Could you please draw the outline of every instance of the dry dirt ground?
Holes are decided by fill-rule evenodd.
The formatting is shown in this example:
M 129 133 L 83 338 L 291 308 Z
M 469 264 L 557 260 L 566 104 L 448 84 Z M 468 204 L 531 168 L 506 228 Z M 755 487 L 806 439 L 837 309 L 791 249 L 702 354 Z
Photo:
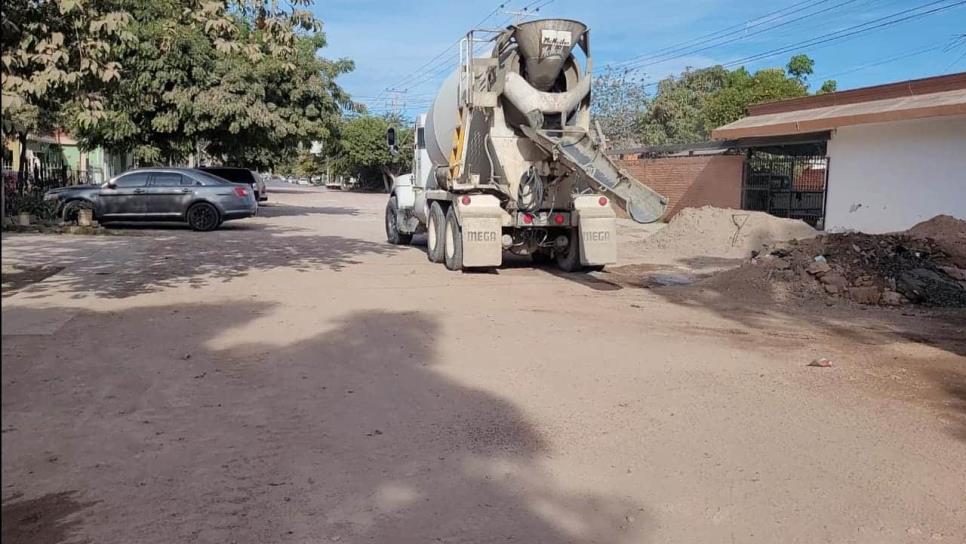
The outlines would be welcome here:
M 125 229 L 125 236 L 3 236 L 2 457 L 2 539 L 5 544 L 79 542 L 106 543 L 424 543 L 965 542 L 966 533 L 966 319 L 962 312 L 755 303 L 701 286 L 636 289 L 600 276 L 567 275 L 518 263 L 489 274 L 458 274 L 427 262 L 423 248 L 387 246 L 382 231 L 383 196 L 314 191 L 278 194 L 256 219 L 233 222 L 213 233 L 151 228 Z M 831 369 L 805 366 L 819 356 L 833 360 Z

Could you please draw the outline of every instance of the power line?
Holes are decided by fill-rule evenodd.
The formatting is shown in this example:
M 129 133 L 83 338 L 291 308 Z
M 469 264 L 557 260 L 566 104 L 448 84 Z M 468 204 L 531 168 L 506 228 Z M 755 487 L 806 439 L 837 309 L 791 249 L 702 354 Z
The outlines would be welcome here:
M 462 39 L 462 37 L 449 45 L 439 53 L 398 82 L 391 87 L 400 87 L 410 83 L 421 75 L 425 69 L 436 61 L 444 56 L 452 50 L 452 48 L 458 46 Z M 501 2 L 498 6 L 491 11 L 473 27 L 479 27 L 506 6 L 509 2 Z
M 817 45 L 828 46 L 837 41 L 851 39 L 859 35 L 913 19 L 930 15 L 966 4 L 966 0 L 962 0 L 919 13 L 907 14 L 948 0 L 937 0 L 910 9 L 904 10 L 860 24 L 805 40 L 738 59 L 720 64 L 723 67 L 730 67 L 783 54 L 804 47 L 813 47 Z M 652 87 L 658 85 L 667 78 L 642 83 L 643 87 Z M 900 15 L 906 15 L 898 19 L 892 19 Z
M 439 81 L 455 69 L 452 60 L 444 57 L 453 47 L 458 45 L 462 40 L 462 38 L 452 44 L 440 53 L 402 80 L 403 84 L 416 88 L 424 87 L 430 85 L 438 85 Z M 556 0 L 533 0 L 521 7 L 524 12 L 536 14 L 541 9 L 554 2 Z M 504 2 L 477 23 L 473 28 L 478 28 L 500 10 L 511 2 Z M 501 25 L 502 26 L 509 24 L 509 19 Z M 394 86 L 400 86 L 399 82 Z
M 627 71 L 639 70 L 645 67 L 678 59 L 690 55 L 739 41 L 747 38 L 765 33 L 839 8 L 853 3 L 858 0 L 845 0 L 831 6 L 809 13 L 794 18 L 750 33 L 744 32 L 731 33 L 731 37 L 724 35 L 711 40 L 715 43 L 708 43 L 695 49 L 688 49 L 674 55 L 657 57 L 652 60 L 635 62 L 625 67 Z M 722 41 L 714 41 L 720 38 L 729 38 Z M 793 13 L 804 10 L 797 10 Z
M 721 66 L 729 67 L 790 52 L 803 47 L 809 47 L 843 39 L 893 25 L 913 19 L 922 17 L 943 11 L 966 4 L 966 0 L 962 0 L 949 4 L 918 13 L 910 13 L 942 2 L 947 0 L 936 0 L 926 4 L 898 12 L 844 29 L 792 44 L 731 61 Z M 906 15 L 897 19 L 892 19 L 900 15 Z
M 617 68 L 640 61 L 646 60 L 669 53 L 677 52 L 685 48 L 703 44 L 710 40 L 730 34 L 735 30 L 746 31 L 750 28 L 756 27 L 781 17 L 801 10 L 793 9 L 805 5 L 812 4 L 814 0 L 805 0 L 792 5 L 731 26 L 727 27 L 681 42 L 667 46 L 645 54 L 622 61 L 608 64 L 608 66 Z M 819 4 L 830 0 L 820 0 Z M 790 9 L 790 13 L 784 13 Z
M 907 53 L 882 59 L 852 67 L 836 72 L 825 74 L 821 74 L 813 78 L 817 81 L 830 79 L 835 77 L 860 71 L 870 68 L 888 64 L 896 61 L 921 55 L 933 51 L 946 48 L 948 44 L 948 40 L 940 43 L 936 44 Z

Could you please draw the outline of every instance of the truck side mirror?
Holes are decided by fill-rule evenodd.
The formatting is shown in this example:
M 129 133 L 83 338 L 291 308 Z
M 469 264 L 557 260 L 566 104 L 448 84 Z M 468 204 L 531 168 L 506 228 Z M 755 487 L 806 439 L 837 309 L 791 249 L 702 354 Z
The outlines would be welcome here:
M 396 133 L 394 127 L 389 127 L 386 132 L 387 145 L 391 153 L 394 154 L 398 153 L 398 148 L 396 144 Z

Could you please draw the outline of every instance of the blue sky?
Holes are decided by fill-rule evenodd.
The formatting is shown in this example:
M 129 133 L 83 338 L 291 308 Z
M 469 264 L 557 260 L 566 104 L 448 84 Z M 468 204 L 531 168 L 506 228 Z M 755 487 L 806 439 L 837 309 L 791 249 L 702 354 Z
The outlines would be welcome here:
M 478 0 L 471 2 L 452 0 L 414 0 L 407 2 L 380 0 L 318 0 L 313 10 L 324 23 L 329 45 L 321 54 L 329 58 L 346 57 L 355 60 L 357 70 L 341 79 L 343 86 L 358 100 L 379 114 L 389 106 L 388 86 L 408 89 L 400 98 L 400 105 L 409 115 L 425 109 L 440 81 L 457 63 L 456 41 L 469 29 L 489 15 L 483 26 L 491 28 L 505 26 L 511 16 L 504 12 L 541 6 L 538 16 L 578 19 L 591 27 L 591 44 L 596 71 L 609 64 L 626 67 L 629 60 L 650 54 L 632 74 L 649 82 L 691 66 L 698 67 L 731 62 L 864 24 L 864 28 L 933 9 L 953 6 L 938 12 L 827 43 L 797 47 L 786 53 L 741 63 L 750 69 L 784 65 L 794 53 L 808 53 L 815 61 L 814 88 L 830 75 L 844 89 L 900 80 L 966 71 L 966 7 L 964 0 L 809 0 L 750 1 L 732 0 L 662 0 L 640 1 L 596 0 Z M 710 33 L 731 28 L 722 37 L 694 45 Z M 676 46 L 681 50 L 653 57 L 655 52 Z M 438 60 L 425 64 L 445 51 Z

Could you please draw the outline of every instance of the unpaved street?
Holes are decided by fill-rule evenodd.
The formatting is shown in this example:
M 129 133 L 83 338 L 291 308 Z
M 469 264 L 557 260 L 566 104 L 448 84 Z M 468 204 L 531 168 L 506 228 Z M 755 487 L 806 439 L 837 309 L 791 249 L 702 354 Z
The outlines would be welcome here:
M 607 275 L 562 274 L 519 262 L 493 273 L 452 273 L 427 261 L 423 247 L 393 247 L 383 241 L 383 196 L 295 189 L 274 194 L 258 216 L 207 234 L 176 228 L 130 228 L 110 236 L 3 235 L 2 491 L 4 544 L 38 542 L 151 543 L 422 543 L 965 542 L 966 530 L 966 321 L 963 312 L 759 304 L 699 286 L 638 289 L 607 281 Z M 831 369 L 805 366 L 817 356 L 833 360 Z

